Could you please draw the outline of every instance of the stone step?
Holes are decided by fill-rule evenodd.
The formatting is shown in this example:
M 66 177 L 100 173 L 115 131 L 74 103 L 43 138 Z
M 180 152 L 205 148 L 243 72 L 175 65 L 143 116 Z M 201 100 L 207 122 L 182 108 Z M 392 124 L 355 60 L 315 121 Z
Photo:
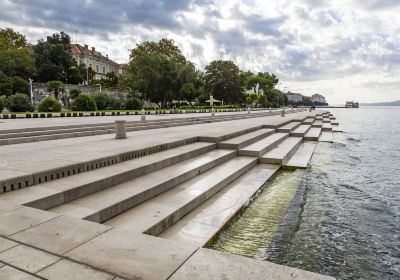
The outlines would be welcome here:
M 294 130 L 290 132 L 290 136 L 301 137 L 302 137 L 310 130 L 312 126 L 309 124 L 303 124 L 299 126 Z
M 321 135 L 318 141 L 321 142 L 326 142 L 333 143 L 333 132 L 331 131 L 322 131 Z
M 308 118 L 304 120 L 301 122 L 304 124 L 312 124 L 315 120 L 315 118 Z
M 322 127 L 323 124 L 322 120 L 316 120 L 312 125 L 312 127 Z
M 321 134 L 322 130 L 322 128 L 320 127 L 313 127 L 305 134 L 304 139 L 304 140 L 309 141 L 318 141 L 319 138 Z
M 185 160 L 191 159 L 203 154 L 211 151 L 216 148 L 216 144 L 200 142 L 186 145 L 176 148 L 122 162 L 105 167 L 47 182 L 5 193 L 0 196 L 0 200 L 6 200 L 6 201 L 42 209 L 46 209 L 60 205 L 64 203 L 69 202 L 84 196 L 110 187 L 169 166 Z
M 244 156 L 254 156 L 258 157 L 274 148 L 275 147 L 284 140 L 289 137 L 289 133 L 275 133 L 265 138 L 238 150 L 238 154 Z
M 169 227 L 198 206 L 258 163 L 255 157 L 243 157 L 239 156 L 183 183 L 158 196 L 139 205 L 104 223 L 113 227 L 118 227 L 123 229 L 151 235 L 157 235 Z
M 286 132 L 286 133 L 290 132 L 294 130 L 299 126 L 301 125 L 301 122 L 291 122 L 281 127 L 277 128 L 277 132 Z
M 299 168 L 305 169 L 310 161 L 316 146 L 317 142 L 305 142 L 300 145 L 298 149 L 293 155 L 287 162 L 283 164 L 283 169 L 287 170 L 291 170 Z
M 259 160 L 260 160 L 261 163 L 274 164 L 281 165 L 284 163 L 295 153 L 298 148 L 303 142 L 303 138 L 301 137 L 290 137 L 286 139 L 276 147 L 270 151 L 261 156 Z
M 200 174 L 234 157 L 237 153 L 237 151 L 218 149 L 200 156 L 184 161 L 134 179 L 107 189 L 100 191 L 50 209 L 49 211 L 73 217 L 101 223 L 118 215 L 125 211 L 158 195 Z
M 324 117 L 322 121 L 324 122 L 322 123 L 331 123 L 331 121 L 329 117 Z
M 180 242 L 187 241 L 198 246 L 209 245 L 218 234 L 236 215 L 257 193 L 267 180 L 271 178 L 279 169 L 280 165 L 259 164 L 231 183 L 204 203 L 192 211 L 176 223 L 160 234 L 159 237 L 168 239 Z
M 331 123 L 323 123 L 322 126 L 322 131 L 332 131 L 332 127 Z
M 235 149 L 237 150 L 243 147 L 247 146 L 264 138 L 274 133 L 276 129 L 272 129 L 266 128 L 264 129 L 256 130 L 256 131 L 245 134 L 228 140 L 223 142 L 218 143 L 218 148 L 229 149 Z

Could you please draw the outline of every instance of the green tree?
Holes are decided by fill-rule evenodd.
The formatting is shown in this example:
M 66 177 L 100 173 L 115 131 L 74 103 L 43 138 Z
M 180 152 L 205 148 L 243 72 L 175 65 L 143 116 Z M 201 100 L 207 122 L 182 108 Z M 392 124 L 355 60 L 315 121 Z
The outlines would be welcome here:
M 12 78 L 11 78 L 6 75 L 1 71 L 0 72 L 0 95 L 10 96 L 13 92 L 13 83 Z
M 205 72 L 204 76 L 205 84 L 205 89 L 207 93 L 213 95 L 217 99 L 223 100 L 227 103 L 233 104 L 243 102 L 244 96 L 240 82 L 239 69 L 232 61 L 215 60 L 205 67 Z
M 259 99 L 259 95 L 256 93 L 251 93 L 247 95 L 246 98 L 246 103 L 250 104 L 254 103 L 258 103 Z
M 261 95 L 260 94 L 259 99 L 258 101 L 260 105 L 264 108 L 270 107 L 268 106 L 270 105 L 267 97 L 264 93 L 263 95 Z
M 242 72 L 241 74 L 242 86 L 247 90 L 254 89 L 255 94 L 260 92 L 255 92 L 257 84 L 259 85 L 259 90 L 267 91 L 265 90 L 274 88 L 277 84 L 278 84 L 279 80 L 274 74 L 271 74 L 267 72 L 260 72 L 256 75 L 249 71 L 247 72 Z
M 98 110 L 106 110 L 111 109 L 113 101 L 112 97 L 105 93 L 96 93 L 93 97 L 94 100 L 96 104 Z
M 79 68 L 70 51 L 70 39 L 69 35 L 63 32 L 56 33 L 51 36 L 47 36 L 47 40 L 40 39 L 37 44 L 33 47 L 35 64 L 37 68 L 37 79 L 41 82 L 47 82 L 53 80 L 57 80 L 66 81 L 70 83 L 78 83 L 83 81 L 83 78 L 79 71 Z
M 14 49 L 23 48 L 27 47 L 27 42 L 25 36 L 20 33 L 15 31 L 11 28 L 0 28 L 0 50 L 9 50 Z
M 73 100 L 72 105 L 72 110 L 75 111 L 96 111 L 97 109 L 96 104 L 93 99 L 93 98 L 88 95 L 84 94 L 81 94 Z
M 194 94 L 189 84 L 192 83 L 194 88 L 197 77 L 194 66 L 184 57 L 180 49 L 176 46 L 172 40 L 163 39 L 158 42 L 146 42 L 139 44 L 131 51 L 130 60 L 126 74 L 120 79 L 119 86 L 133 91 L 137 91 L 143 93 L 142 98 L 165 106 L 174 99 L 192 98 Z
M 13 93 L 14 94 L 18 92 L 23 93 L 29 95 L 29 83 L 25 80 L 22 78 L 18 76 L 14 76 L 13 78 L 12 76 L 13 91 L 12 89 Z
M 54 80 L 56 81 L 49 81 L 47 84 L 47 89 L 48 91 L 53 93 L 56 100 L 60 99 L 59 98 L 59 94 L 64 91 L 64 84 L 60 81 Z

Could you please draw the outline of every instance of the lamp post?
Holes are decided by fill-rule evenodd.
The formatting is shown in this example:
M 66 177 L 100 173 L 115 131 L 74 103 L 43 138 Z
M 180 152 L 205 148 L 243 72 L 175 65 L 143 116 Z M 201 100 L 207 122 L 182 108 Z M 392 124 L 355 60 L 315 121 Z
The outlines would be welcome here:
M 102 90 L 101 84 L 97 84 L 95 85 L 100 87 L 100 94 L 101 92 L 101 88 Z
M 280 99 L 279 101 L 281 94 L 280 89 L 280 85 L 283 83 L 278 83 L 277 85 L 279 93 L 278 98 L 278 106 L 279 104 L 279 103 Z
M 33 92 L 33 81 L 30 77 L 29 79 L 30 91 L 31 103 L 32 107 L 34 107 L 34 103 Z

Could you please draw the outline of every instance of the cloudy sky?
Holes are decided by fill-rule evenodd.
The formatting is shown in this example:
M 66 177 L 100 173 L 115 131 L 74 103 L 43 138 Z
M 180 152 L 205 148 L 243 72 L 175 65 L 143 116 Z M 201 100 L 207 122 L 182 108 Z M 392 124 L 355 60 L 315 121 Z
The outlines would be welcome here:
M 340 104 L 348 100 L 356 100 L 362 102 L 389 101 L 400 99 L 400 0 L 394 0 L 243 0 L 165 0 L 161 1 L 143 0 L 71 0 L 65 1 L 47 0 L 0 0 L 0 26 L 13 28 L 26 35 L 29 41 L 33 43 L 39 38 L 62 30 L 70 34 L 75 43 L 75 30 L 78 30 L 77 42 L 83 44 L 88 44 L 119 62 L 127 62 L 130 50 L 138 43 L 147 40 L 158 40 L 164 37 L 173 38 L 187 56 L 200 69 L 216 58 L 233 60 L 242 70 L 274 72 L 282 82 L 281 88 L 309 95 L 316 93 L 324 94 L 330 104 Z

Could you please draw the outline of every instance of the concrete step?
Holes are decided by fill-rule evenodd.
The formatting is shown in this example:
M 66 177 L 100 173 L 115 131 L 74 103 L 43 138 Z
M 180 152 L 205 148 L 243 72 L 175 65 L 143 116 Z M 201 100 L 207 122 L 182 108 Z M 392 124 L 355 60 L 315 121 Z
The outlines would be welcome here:
M 105 167 L 51 181 L 5 193 L 0 196 L 0 200 L 6 200 L 6 201 L 42 209 L 46 209 L 60 205 L 113 186 L 172 165 L 185 160 L 191 159 L 215 149 L 217 145 L 212 143 L 197 142 L 195 143 L 186 145 L 172 149 L 126 161 Z
M 324 122 L 322 123 L 331 123 L 331 121 L 329 117 L 324 117 L 322 121 Z
M 322 131 L 332 131 L 332 127 L 331 123 L 323 123 L 322 127 Z
M 290 137 L 286 139 L 276 147 L 270 151 L 261 156 L 259 160 L 260 160 L 261 163 L 274 164 L 281 165 L 287 161 L 297 150 L 299 146 L 303 143 L 303 138 L 301 137 Z
M 305 134 L 310 130 L 312 126 L 309 124 L 305 124 L 298 126 L 296 129 L 290 132 L 290 136 L 300 137 L 304 137 Z
M 199 206 L 173 225 L 159 235 L 159 237 L 168 239 L 180 242 L 187 241 L 198 246 L 204 246 L 210 244 L 218 234 L 236 215 L 256 195 L 259 190 L 279 169 L 280 165 L 259 164 L 231 183 L 204 203 Z
M 86 196 L 62 205 L 49 209 L 49 211 L 73 217 L 101 223 L 118 215 L 125 211 L 158 195 L 200 174 L 236 156 L 237 151 L 218 149 L 200 156 L 184 161 L 145 175 L 115 186 Z
M 272 129 L 266 128 L 264 129 L 256 130 L 256 131 L 245 134 L 228 140 L 223 142 L 218 143 L 218 148 L 229 149 L 235 149 L 237 150 L 243 147 L 247 146 L 264 138 L 274 133 L 276 129 Z
M 244 156 L 254 156 L 258 157 L 274 148 L 275 147 L 284 140 L 289 137 L 289 133 L 275 133 L 265 138 L 238 150 L 238 154 Z
M 104 223 L 107 225 L 141 233 L 153 235 L 157 235 L 169 227 L 198 206 L 258 163 L 255 157 L 241 157 L 239 156 L 183 183 L 156 197 L 141 204 L 134 208 Z
M 309 141 L 318 141 L 319 138 L 321 134 L 322 130 L 322 128 L 320 127 L 313 127 L 305 134 L 304 139 L 304 140 Z
M 331 131 L 322 131 L 321 135 L 319 139 L 319 142 L 326 142 L 333 143 L 333 132 Z
M 315 118 L 308 118 L 304 120 L 301 122 L 304 124 L 312 124 L 315 120 Z
M 299 168 L 305 169 L 310 161 L 316 146 L 317 142 L 305 142 L 300 145 L 298 149 L 293 155 L 287 162 L 282 165 L 283 169 L 287 170 L 291 170 Z
M 312 125 L 312 127 L 322 127 L 323 122 L 321 121 L 323 120 L 316 120 Z
M 288 133 L 296 129 L 297 127 L 301 125 L 301 122 L 291 122 L 281 127 L 277 128 L 277 132 L 283 132 Z

